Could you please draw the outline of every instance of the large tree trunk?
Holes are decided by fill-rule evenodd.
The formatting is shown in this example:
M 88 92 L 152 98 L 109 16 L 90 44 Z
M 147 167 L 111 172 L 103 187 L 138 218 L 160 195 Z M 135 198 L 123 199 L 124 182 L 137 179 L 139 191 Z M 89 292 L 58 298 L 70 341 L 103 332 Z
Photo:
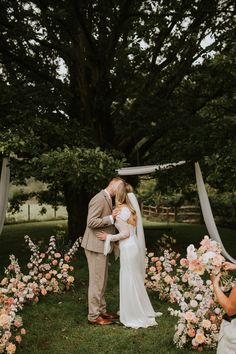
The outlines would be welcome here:
M 68 183 L 64 185 L 64 192 L 66 204 L 68 215 L 68 237 L 73 243 L 78 237 L 83 236 L 85 229 L 86 225 L 89 196 L 85 190 L 79 191 L 70 184 Z

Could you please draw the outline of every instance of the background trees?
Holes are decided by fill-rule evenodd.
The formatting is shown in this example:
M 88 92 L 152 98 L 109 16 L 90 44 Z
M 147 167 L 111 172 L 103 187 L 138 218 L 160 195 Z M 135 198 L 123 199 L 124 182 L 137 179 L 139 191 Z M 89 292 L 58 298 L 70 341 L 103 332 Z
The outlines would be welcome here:
M 234 142 L 233 137 L 235 129 L 235 52 L 233 15 L 236 6 L 233 1 L 212 0 L 152 1 L 130 0 L 115 1 L 97 0 L 91 1 L 61 0 L 56 2 L 51 0 L 15 1 L 2 0 L 0 6 L 0 22 L 2 35 L 0 41 L 1 75 L 1 120 L 0 124 L 1 150 L 4 154 L 13 153 L 20 159 L 13 164 L 14 179 L 19 181 L 29 176 L 34 176 L 48 182 L 55 178 L 54 187 L 63 194 L 69 213 L 70 236 L 74 238 L 83 232 L 87 200 L 93 192 L 94 179 L 103 183 L 105 177 L 112 175 L 124 157 L 131 164 L 173 161 L 180 159 L 197 160 L 207 156 L 206 166 L 210 166 L 212 183 L 218 183 L 223 175 L 216 167 L 222 160 L 233 168 L 226 183 L 235 172 Z M 96 166 L 92 172 L 94 178 L 88 180 L 80 179 L 80 188 L 71 178 L 76 170 L 79 175 L 82 166 L 87 166 L 87 174 L 91 166 Z M 85 153 L 84 165 L 77 162 L 78 151 Z M 173 182 L 183 186 L 187 179 L 174 177 Z M 90 160 L 90 152 L 98 147 L 102 149 Z M 191 177 L 184 169 L 182 174 Z M 110 163 L 100 164 L 101 159 Z

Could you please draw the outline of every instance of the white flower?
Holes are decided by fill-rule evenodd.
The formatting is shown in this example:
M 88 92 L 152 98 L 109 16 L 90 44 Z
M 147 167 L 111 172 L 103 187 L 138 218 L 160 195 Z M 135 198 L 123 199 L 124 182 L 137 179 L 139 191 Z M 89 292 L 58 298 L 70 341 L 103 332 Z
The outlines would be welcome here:
M 221 312 L 220 308 L 215 308 L 214 313 L 215 311 L 215 314 L 219 315 Z
M 201 301 L 203 298 L 201 294 L 197 294 L 195 298 L 196 300 Z
M 190 306 L 194 308 L 198 306 L 198 302 L 195 300 L 191 300 L 190 302 Z
M 190 261 L 197 259 L 197 256 L 196 251 L 194 245 L 193 246 L 192 244 L 188 246 L 187 251 L 187 259 Z
M 202 260 L 204 264 L 207 264 L 208 263 L 210 259 L 214 258 L 216 255 L 216 253 L 211 251 L 210 251 L 206 252 L 206 253 L 202 255 Z

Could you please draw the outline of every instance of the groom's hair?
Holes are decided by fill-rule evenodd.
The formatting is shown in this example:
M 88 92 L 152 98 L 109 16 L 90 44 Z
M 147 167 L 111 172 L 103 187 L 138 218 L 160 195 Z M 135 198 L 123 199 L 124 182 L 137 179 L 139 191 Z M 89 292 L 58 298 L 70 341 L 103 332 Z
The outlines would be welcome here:
M 122 181 L 125 185 L 126 183 L 126 182 L 122 177 L 118 176 L 115 176 L 110 179 L 109 184 L 113 181 Z

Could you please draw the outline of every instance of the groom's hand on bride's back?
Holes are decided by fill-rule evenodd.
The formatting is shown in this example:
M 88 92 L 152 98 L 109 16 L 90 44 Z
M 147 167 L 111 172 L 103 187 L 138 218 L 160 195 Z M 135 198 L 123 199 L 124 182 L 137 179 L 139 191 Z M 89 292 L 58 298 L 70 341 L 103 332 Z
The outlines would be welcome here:
M 114 208 L 116 209 L 113 209 L 112 213 L 112 217 L 115 219 L 119 213 L 120 211 L 120 209 L 118 208 Z

